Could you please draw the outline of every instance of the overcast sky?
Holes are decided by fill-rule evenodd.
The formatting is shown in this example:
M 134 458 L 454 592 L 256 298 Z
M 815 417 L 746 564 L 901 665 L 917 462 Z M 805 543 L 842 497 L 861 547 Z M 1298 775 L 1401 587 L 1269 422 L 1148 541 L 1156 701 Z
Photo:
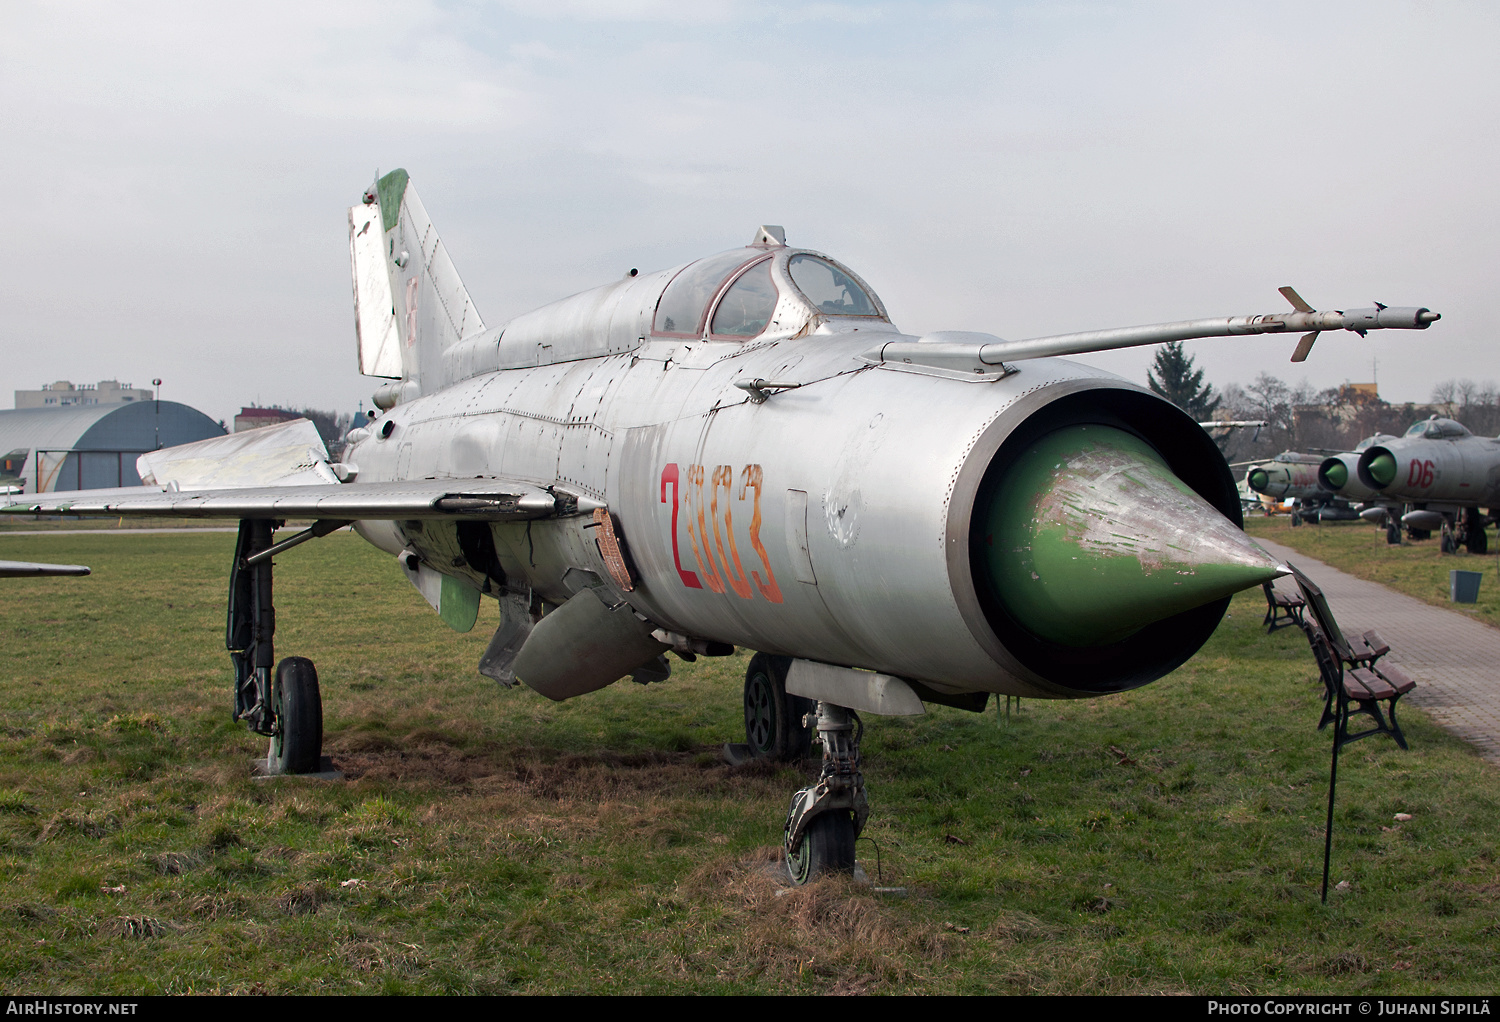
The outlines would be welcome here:
M 55 379 L 165 381 L 162 394 L 226 419 L 248 402 L 354 410 L 379 383 L 356 375 L 345 212 L 378 171 L 407 168 L 488 325 L 617 276 L 632 266 L 653 270 L 749 241 L 759 223 L 784 224 L 789 242 L 834 254 L 872 283 L 903 330 L 978 329 L 1010 338 L 1193 317 L 1282 311 L 1277 285 L 1292 284 L 1317 308 L 1425 304 L 1445 317 L 1426 334 L 1324 335 L 1304 367 L 1288 364 L 1292 337 L 1189 342 L 1212 383 L 1248 382 L 1261 370 L 1321 387 L 1377 377 L 1388 399 L 1422 401 L 1445 378 L 1500 379 L 1492 323 L 1482 320 L 1500 269 L 1496 168 L 1500 163 L 1500 5 L 1489 2 L 872 4 L 551 0 L 547 3 L 0 3 L 0 117 L 10 254 L 0 281 L 0 400 Z M 1143 382 L 1153 348 L 1083 359 Z

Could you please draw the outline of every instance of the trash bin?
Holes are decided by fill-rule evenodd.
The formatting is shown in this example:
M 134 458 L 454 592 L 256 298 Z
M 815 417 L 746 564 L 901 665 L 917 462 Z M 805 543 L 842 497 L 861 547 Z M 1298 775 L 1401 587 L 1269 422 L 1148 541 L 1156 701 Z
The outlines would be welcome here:
M 1460 570 L 1450 570 L 1450 596 L 1451 602 L 1460 603 L 1476 603 L 1483 573 Z

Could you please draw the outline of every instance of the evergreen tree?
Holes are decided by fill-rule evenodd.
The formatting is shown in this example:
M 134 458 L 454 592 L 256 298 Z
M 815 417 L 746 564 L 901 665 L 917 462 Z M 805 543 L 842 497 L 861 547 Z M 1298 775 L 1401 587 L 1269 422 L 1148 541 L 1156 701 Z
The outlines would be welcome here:
M 1207 421 L 1219 406 L 1221 399 L 1213 395 L 1213 388 L 1203 383 L 1204 370 L 1195 370 L 1193 357 L 1185 354 L 1182 342 L 1167 342 L 1157 350 L 1153 364 L 1152 371 L 1148 371 L 1148 383 L 1151 390 L 1176 405 L 1198 421 Z

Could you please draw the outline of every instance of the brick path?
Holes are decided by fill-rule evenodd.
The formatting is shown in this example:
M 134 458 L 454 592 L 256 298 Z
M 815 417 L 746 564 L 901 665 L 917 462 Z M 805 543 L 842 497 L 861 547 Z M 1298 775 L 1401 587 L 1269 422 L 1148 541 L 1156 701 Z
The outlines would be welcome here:
M 1401 700 L 1418 706 L 1438 723 L 1475 746 L 1486 759 L 1500 764 L 1500 630 L 1397 592 L 1379 584 L 1361 580 L 1279 544 L 1259 539 L 1260 545 L 1284 563 L 1290 561 L 1322 589 L 1345 634 L 1374 628 L 1391 645 L 1390 659 L 1418 681 L 1418 687 Z M 1277 590 L 1296 593 L 1295 582 L 1289 576 L 1276 581 Z

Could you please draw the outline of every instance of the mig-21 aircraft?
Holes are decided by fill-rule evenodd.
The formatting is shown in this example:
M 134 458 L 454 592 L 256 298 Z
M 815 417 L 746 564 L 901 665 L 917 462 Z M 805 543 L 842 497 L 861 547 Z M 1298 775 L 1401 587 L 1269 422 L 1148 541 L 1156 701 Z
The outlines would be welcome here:
M 1323 458 L 1286 450 L 1270 461 L 1250 464 L 1245 476 L 1245 486 L 1275 504 L 1288 500 L 1296 501 L 1296 508 L 1292 513 L 1292 523 L 1296 525 L 1303 521 L 1354 519 L 1355 512 L 1319 481 L 1317 471 Z
M 1278 500 L 1306 500 L 1327 493 L 1318 483 L 1316 469 L 1323 459 L 1286 450 L 1270 461 L 1251 464 L 1246 473 L 1246 483 L 1253 491 Z
M 1299 357 L 1321 330 L 1423 329 L 1439 317 L 1423 308 L 1316 312 L 1297 299 L 1293 311 L 1013 340 L 973 332 L 900 333 L 877 294 L 851 269 L 819 252 L 789 246 L 780 227 L 760 227 L 747 244 L 660 272 L 636 272 L 492 327 L 483 323 L 404 170 L 382 176 L 349 212 L 360 372 L 390 380 L 374 396 L 380 414 L 351 433 L 341 461 L 332 464 L 306 422 L 142 455 L 143 488 L 38 495 L 4 509 L 24 513 L 180 515 L 239 519 L 240 533 L 231 574 L 227 644 L 234 660 L 236 717 L 272 740 L 272 763 L 289 773 L 318 770 L 322 709 L 311 661 L 273 656 L 272 557 L 347 524 L 387 553 L 452 628 L 472 629 L 482 596 L 498 600 L 502 619 L 478 670 L 506 687 L 520 682 L 555 700 L 576 697 L 623 679 L 665 681 L 668 651 L 686 660 L 753 648 L 743 691 L 747 742 L 753 755 L 801 758 L 815 731 L 824 752 L 818 781 L 795 794 L 783 830 L 793 880 L 849 869 L 869 808 L 859 760 L 860 714 L 916 714 L 926 701 L 980 710 L 991 693 L 1051 699 L 1096 696 L 1142 686 L 1181 666 L 1215 630 L 1232 595 L 1285 572 L 1243 534 L 1236 485 L 1210 437 L 1189 416 L 1145 388 L 1058 356 L 1199 337 L 1304 331 Z M 313 519 L 313 527 L 277 543 L 272 528 L 284 518 Z
M 1379 437 L 1363 449 L 1352 467 L 1344 459 L 1330 458 L 1320 467 L 1319 476 L 1326 484 L 1344 488 L 1362 487 L 1388 503 L 1410 505 L 1398 521 L 1394 512 L 1386 517 L 1388 542 L 1398 543 L 1402 524 L 1417 538 L 1424 538 L 1434 530 L 1442 531 L 1442 552 L 1454 552 L 1460 544 L 1477 555 L 1487 552 L 1486 526 L 1495 521 L 1495 508 L 1500 507 L 1500 439 L 1474 436 L 1461 422 L 1436 416 L 1415 422 L 1401 438 Z

